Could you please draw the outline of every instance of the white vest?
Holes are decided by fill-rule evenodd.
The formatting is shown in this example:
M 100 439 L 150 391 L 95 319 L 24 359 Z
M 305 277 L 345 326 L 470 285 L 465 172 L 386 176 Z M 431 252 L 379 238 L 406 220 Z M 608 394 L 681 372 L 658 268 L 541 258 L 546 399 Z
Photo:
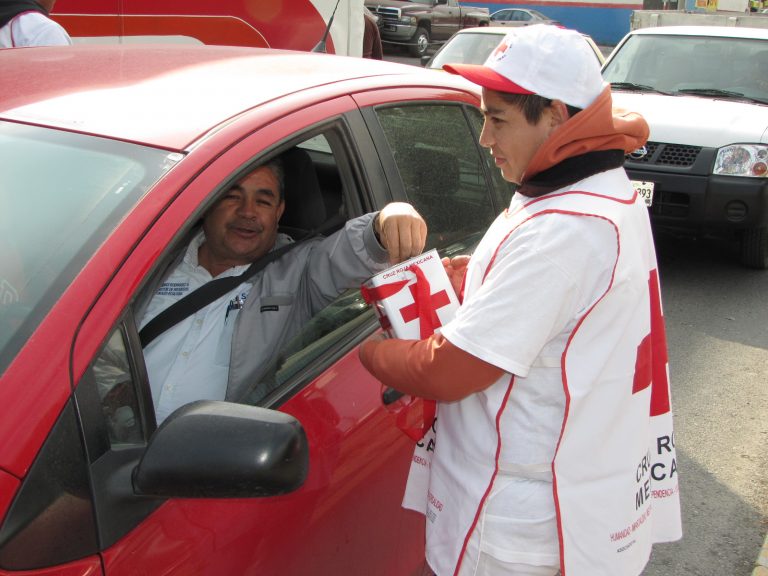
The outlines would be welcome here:
M 582 317 L 571 334 L 560 364 L 566 403 L 561 436 L 551 469 L 563 576 L 638 576 L 647 562 L 652 543 L 675 540 L 682 536 L 664 329 L 655 254 L 645 206 L 632 190 L 622 170 L 611 170 L 564 190 L 528 201 L 513 213 L 505 212 L 492 225 L 473 254 L 465 282 L 465 302 L 481 286 L 500 244 L 522 223 L 550 212 L 602 218 L 614 224 L 619 246 L 613 278 L 608 289 Z M 507 374 L 489 388 L 455 403 L 439 403 L 435 452 L 425 452 L 428 442 L 416 450 L 403 506 L 419 509 L 427 515 L 427 556 L 430 565 L 440 576 L 458 573 L 467 547 L 476 545 L 477 538 L 470 540 L 498 472 L 501 443 L 509 441 L 497 427 L 514 386 L 514 375 Z M 419 475 L 428 482 L 427 495 L 418 484 Z M 588 181 L 589 191 L 578 187 Z M 425 505 L 413 505 L 420 499 Z

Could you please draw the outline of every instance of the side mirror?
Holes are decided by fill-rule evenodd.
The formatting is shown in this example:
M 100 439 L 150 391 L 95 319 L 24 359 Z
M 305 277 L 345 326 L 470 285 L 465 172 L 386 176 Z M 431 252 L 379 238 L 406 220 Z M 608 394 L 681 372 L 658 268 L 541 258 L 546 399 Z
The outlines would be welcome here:
M 141 495 L 165 497 L 200 498 L 253 497 L 283 494 L 299 488 L 306 479 L 308 471 L 309 451 L 306 435 L 300 423 L 290 415 L 262 408 L 220 401 L 198 401 L 181 407 L 165 420 L 151 438 L 145 452 L 133 473 L 134 492 Z

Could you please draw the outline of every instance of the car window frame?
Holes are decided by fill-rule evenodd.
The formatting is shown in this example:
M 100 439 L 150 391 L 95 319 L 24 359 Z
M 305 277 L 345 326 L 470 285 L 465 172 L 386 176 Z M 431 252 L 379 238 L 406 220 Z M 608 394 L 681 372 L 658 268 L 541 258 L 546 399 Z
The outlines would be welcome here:
M 352 108 L 295 130 L 276 142 L 251 152 L 241 161 L 235 161 L 232 171 L 218 183 L 188 215 L 183 225 L 169 235 L 167 244 L 140 283 L 122 281 L 123 276 L 132 276 L 132 267 L 125 264 L 116 271 L 96 302 L 89 310 L 79 328 L 72 349 L 73 375 L 78 379 L 74 385 L 75 395 L 81 395 L 85 404 L 87 391 L 81 385 L 92 376 L 93 364 L 114 333 L 119 332 L 125 344 L 134 380 L 133 385 L 140 400 L 141 421 L 146 436 L 143 442 L 118 449 L 108 448 L 90 463 L 90 471 L 102 550 L 107 548 L 129 532 L 164 502 L 164 498 L 145 498 L 123 494 L 128 502 L 109 496 L 105 487 L 117 479 L 130 486 L 130 478 L 125 476 L 141 458 L 148 440 L 157 428 L 149 384 L 138 334 L 136 318 L 143 299 L 142 295 L 170 264 L 175 249 L 188 238 L 200 217 L 216 200 L 219 194 L 254 164 L 311 136 L 328 130 L 339 135 L 334 139 L 344 147 L 344 158 L 337 161 L 341 171 L 340 176 L 348 182 L 360 161 L 352 158 L 357 136 L 348 125 L 348 115 L 354 118 L 360 112 Z M 99 328 L 105 326 L 108 311 L 114 313 L 115 293 L 124 294 L 127 290 L 131 294 L 114 323 L 99 339 L 98 345 L 84 369 L 78 374 L 75 359 L 83 356 Z M 347 209 L 355 215 L 370 206 L 369 195 L 354 190 L 343 197 L 354 196 L 347 203 Z M 328 366 L 316 366 L 314 371 L 298 375 L 293 379 L 292 394 L 283 395 L 283 402 L 312 381 L 314 373 L 319 373 Z M 163 217 L 176 208 L 173 202 L 159 214 L 152 229 L 163 228 Z M 94 424 L 80 420 L 86 435 L 93 434 Z M 142 259 L 141 255 L 134 250 L 128 260 Z M 363 329 L 373 331 L 376 326 L 373 319 Z M 177 198 L 186 193 L 192 182 L 179 191 Z M 260 131 L 255 129 L 250 139 L 257 139 Z M 93 406 L 87 418 L 94 418 Z M 241 148 L 248 145 L 240 141 L 237 146 Z M 119 514 L 114 513 L 115 505 L 121 510 Z M 307 111 L 303 110 L 296 113 L 305 116 Z M 142 240 L 151 241 L 149 234 Z M 339 351 L 336 358 L 345 352 Z

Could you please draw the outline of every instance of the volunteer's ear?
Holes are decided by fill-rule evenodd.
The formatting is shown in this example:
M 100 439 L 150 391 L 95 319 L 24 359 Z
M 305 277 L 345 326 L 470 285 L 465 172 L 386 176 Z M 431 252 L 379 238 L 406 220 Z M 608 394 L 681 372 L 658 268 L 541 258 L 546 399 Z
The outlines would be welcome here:
M 422 253 L 426 242 L 427 230 L 427 224 L 418 212 L 409 203 L 395 202 L 386 205 L 379 213 L 374 222 L 374 228 L 382 245 L 388 252 L 390 262 L 394 264 L 409 259 Z
M 553 100 L 551 103 L 551 121 L 554 128 L 566 122 L 570 118 L 570 114 L 565 103 L 559 100 Z

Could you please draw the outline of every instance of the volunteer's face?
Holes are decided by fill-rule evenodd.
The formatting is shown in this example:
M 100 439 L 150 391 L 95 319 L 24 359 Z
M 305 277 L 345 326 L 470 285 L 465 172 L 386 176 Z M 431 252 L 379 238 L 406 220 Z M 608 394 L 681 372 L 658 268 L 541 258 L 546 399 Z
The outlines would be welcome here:
M 505 180 L 519 184 L 527 166 L 535 153 L 554 129 L 550 110 L 546 109 L 539 121 L 533 125 L 529 123 L 520 109 L 506 102 L 497 91 L 483 89 L 482 98 L 482 109 L 485 119 L 479 142 L 483 146 L 489 148 L 496 165 L 500 169 Z
M 276 238 L 278 223 L 284 209 L 284 203 L 280 200 L 278 180 L 270 168 L 262 167 L 257 169 L 234 186 L 225 194 L 204 218 L 203 227 L 206 239 L 198 254 L 200 263 L 214 276 L 234 266 L 249 264 L 264 255 L 273 247 Z

